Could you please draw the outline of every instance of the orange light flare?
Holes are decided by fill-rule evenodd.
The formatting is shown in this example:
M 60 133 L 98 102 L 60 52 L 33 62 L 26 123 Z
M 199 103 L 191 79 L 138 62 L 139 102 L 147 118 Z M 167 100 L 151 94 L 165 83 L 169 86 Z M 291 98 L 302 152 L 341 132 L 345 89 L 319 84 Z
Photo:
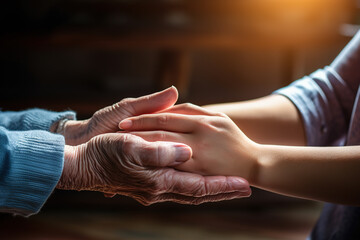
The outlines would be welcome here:
M 342 25 L 350 21 L 352 17 L 352 13 L 353 5 L 355 4 L 353 0 L 240 0 L 238 1 L 224 0 L 216 3 L 231 12 L 237 11 L 237 15 L 244 16 L 238 18 L 239 24 L 250 33 L 257 35 L 264 38 L 268 38 L 275 42 L 278 40 L 281 42 L 287 42 L 291 41 L 304 45 L 311 44 L 319 38 L 334 38 L 339 35 L 339 30 Z

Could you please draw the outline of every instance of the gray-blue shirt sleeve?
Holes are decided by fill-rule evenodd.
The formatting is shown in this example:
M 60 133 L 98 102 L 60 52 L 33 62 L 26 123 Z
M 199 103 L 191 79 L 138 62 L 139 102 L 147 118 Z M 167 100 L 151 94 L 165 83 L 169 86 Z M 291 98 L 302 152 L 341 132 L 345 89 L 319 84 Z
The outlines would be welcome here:
M 317 71 L 310 75 L 298 80 L 286 87 L 276 91 L 273 93 L 283 95 L 292 101 L 298 109 L 302 117 L 305 129 L 308 146 L 333 146 L 344 145 L 348 131 L 353 108 L 360 81 L 360 31 L 356 35 L 333 62 L 330 66 L 324 68 Z

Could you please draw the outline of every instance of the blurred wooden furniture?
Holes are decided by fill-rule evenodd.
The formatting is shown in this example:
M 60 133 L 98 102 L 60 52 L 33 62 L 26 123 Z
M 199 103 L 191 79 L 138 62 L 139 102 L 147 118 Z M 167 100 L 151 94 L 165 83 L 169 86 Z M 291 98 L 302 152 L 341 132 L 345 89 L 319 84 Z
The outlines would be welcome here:
M 160 89 L 170 85 L 176 85 L 180 92 L 180 96 L 186 97 L 191 69 L 191 51 L 202 49 L 277 49 L 283 54 L 283 85 L 287 84 L 293 80 L 293 69 L 296 64 L 296 52 L 304 48 L 331 45 L 344 39 L 339 33 L 340 26 L 349 20 L 353 6 L 354 0 L 242 0 L 237 1 L 231 0 L 164 1 L 157 0 L 119 1 L 110 0 L 92 1 L 76 1 L 64 0 L 55 6 L 66 18 L 65 23 L 44 34 L 30 33 L 17 33 L 9 34 L 1 38 L 0 42 L 2 50 L 25 48 L 41 50 L 45 49 L 82 48 L 107 50 L 111 51 L 133 49 L 154 49 L 159 51 L 159 65 L 154 77 L 156 89 Z

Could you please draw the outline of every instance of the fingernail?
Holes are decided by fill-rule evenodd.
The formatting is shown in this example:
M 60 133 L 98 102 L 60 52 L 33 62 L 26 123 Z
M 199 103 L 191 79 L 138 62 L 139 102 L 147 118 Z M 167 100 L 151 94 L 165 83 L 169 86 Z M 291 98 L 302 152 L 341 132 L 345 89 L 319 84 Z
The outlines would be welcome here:
M 181 163 L 186 161 L 189 160 L 192 154 L 191 148 L 185 145 L 181 144 L 176 144 L 174 147 L 176 148 L 175 153 L 175 160 L 177 163 Z
M 127 129 L 131 127 L 132 125 L 132 121 L 128 119 L 124 119 L 126 120 L 121 121 L 119 125 L 120 128 L 123 129 Z

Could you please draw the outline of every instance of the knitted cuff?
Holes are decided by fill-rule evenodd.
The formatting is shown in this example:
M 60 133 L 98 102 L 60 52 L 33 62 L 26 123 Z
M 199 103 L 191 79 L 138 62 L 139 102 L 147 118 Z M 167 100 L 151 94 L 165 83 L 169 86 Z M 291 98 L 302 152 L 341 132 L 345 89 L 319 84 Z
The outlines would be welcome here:
M 33 214 L 38 213 L 56 186 L 61 176 L 63 167 L 64 151 L 65 142 L 63 136 L 43 131 L 25 131 L 21 132 L 9 132 L 8 137 L 12 156 L 10 157 L 9 166 L 2 194 L 7 194 L 7 196 L 3 196 L 6 202 L 1 204 L 2 208 L 1 211 L 6 211 L 25 216 L 29 216 Z
M 28 130 L 44 130 L 49 131 L 53 124 L 63 119 L 75 120 L 76 119 L 76 115 L 74 111 L 55 112 L 39 109 L 31 109 L 26 113 L 23 122 L 24 120 L 24 127 Z

